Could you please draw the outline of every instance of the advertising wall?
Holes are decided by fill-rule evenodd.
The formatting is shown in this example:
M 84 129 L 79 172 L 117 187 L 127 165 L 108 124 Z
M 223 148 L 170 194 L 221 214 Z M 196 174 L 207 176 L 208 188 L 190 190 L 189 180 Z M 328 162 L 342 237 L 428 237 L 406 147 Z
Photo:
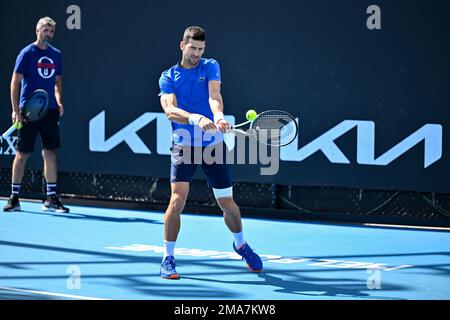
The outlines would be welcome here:
M 370 1 L 229 1 L 163 2 L 130 0 L 125 2 L 97 1 L 53 1 L 1 3 L 0 36 L 2 65 L 0 75 L 0 126 L 6 130 L 10 124 L 10 105 L 9 84 L 16 57 L 21 49 L 35 40 L 35 25 L 40 17 L 50 16 L 58 22 L 53 45 L 63 51 L 64 104 L 66 111 L 60 123 L 63 146 L 60 151 L 59 166 L 60 171 L 162 177 L 169 178 L 170 125 L 160 107 L 158 80 L 162 71 L 177 63 L 181 57 L 179 46 L 184 29 L 191 25 L 201 25 L 207 32 L 207 46 L 204 56 L 214 58 L 221 64 L 222 90 L 227 118 L 234 123 L 244 122 L 246 110 L 252 108 L 259 112 L 270 109 L 283 109 L 297 118 L 300 130 L 295 142 L 280 150 L 279 169 L 275 175 L 260 175 L 263 164 L 232 165 L 234 181 L 274 183 L 288 185 L 311 185 L 446 192 L 450 192 L 450 143 L 448 136 L 450 121 L 450 58 L 448 7 L 447 1 L 377 1 L 376 6 Z M 0 167 L 10 167 L 14 153 L 14 137 L 0 140 Z M 39 151 L 34 153 L 28 168 L 40 168 L 42 164 Z

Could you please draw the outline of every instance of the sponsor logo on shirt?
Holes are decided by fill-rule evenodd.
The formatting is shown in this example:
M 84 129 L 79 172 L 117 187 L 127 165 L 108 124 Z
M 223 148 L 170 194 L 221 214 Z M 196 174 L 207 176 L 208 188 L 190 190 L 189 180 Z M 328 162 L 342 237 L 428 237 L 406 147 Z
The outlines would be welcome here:
M 55 73 L 56 69 L 56 67 L 53 60 L 48 57 L 44 56 L 38 60 L 37 67 L 38 73 L 42 78 L 47 79 L 51 78 Z

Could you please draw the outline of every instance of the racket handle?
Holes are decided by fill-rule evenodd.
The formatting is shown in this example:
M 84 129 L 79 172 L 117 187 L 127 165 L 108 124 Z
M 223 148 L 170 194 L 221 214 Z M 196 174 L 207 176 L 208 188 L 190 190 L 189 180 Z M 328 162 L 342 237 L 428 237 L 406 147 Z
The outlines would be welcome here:
M 9 137 L 17 128 L 17 124 L 15 122 L 9 129 L 2 134 L 2 137 L 5 138 Z
M 254 121 L 247 121 L 239 124 L 233 125 L 231 127 L 232 131 L 233 129 L 242 127 Z
M 231 131 L 226 133 L 237 133 L 249 136 L 251 136 L 251 134 L 249 134 L 249 133 L 245 131 L 240 129 L 236 129 L 232 127 Z

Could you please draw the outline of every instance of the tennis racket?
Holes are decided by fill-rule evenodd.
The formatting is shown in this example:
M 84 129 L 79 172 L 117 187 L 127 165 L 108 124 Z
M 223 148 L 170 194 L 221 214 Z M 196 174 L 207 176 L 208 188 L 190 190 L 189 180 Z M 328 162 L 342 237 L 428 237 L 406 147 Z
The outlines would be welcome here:
M 278 110 L 270 110 L 257 114 L 256 119 L 250 120 L 231 127 L 232 131 L 237 133 L 246 135 L 255 138 L 257 141 L 270 146 L 285 146 L 291 143 L 297 137 L 298 131 L 298 126 L 293 116 L 284 111 Z M 243 130 L 245 125 L 249 125 L 248 130 Z
M 40 120 L 47 114 L 49 107 L 49 97 L 46 91 L 41 89 L 37 89 L 32 93 L 24 106 L 21 111 L 23 118 L 23 124 Z M 16 122 L 6 131 L 2 135 L 3 139 L 9 136 L 16 130 L 22 126 L 17 122 Z

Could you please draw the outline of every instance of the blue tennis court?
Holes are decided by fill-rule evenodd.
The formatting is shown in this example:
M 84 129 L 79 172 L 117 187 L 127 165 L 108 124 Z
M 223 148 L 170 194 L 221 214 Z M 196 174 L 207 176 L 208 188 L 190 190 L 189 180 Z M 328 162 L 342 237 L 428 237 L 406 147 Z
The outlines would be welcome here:
M 139 211 L 72 206 L 70 214 L 50 214 L 41 212 L 41 203 L 22 201 L 22 212 L 0 214 L 0 298 L 5 299 L 139 299 L 157 300 L 168 299 L 209 300 L 213 299 L 250 300 L 359 299 L 450 299 L 450 233 L 444 229 L 436 230 L 313 223 L 246 218 L 243 211 L 244 231 L 249 242 L 263 258 L 265 268 L 262 273 L 251 273 L 232 250 L 232 238 L 220 216 L 191 214 L 183 214 L 181 231 L 176 248 L 177 269 L 182 278 L 178 280 L 164 280 L 159 277 L 159 266 L 162 258 L 163 212 Z M 0 200 L 0 206 L 4 206 L 5 200 Z

